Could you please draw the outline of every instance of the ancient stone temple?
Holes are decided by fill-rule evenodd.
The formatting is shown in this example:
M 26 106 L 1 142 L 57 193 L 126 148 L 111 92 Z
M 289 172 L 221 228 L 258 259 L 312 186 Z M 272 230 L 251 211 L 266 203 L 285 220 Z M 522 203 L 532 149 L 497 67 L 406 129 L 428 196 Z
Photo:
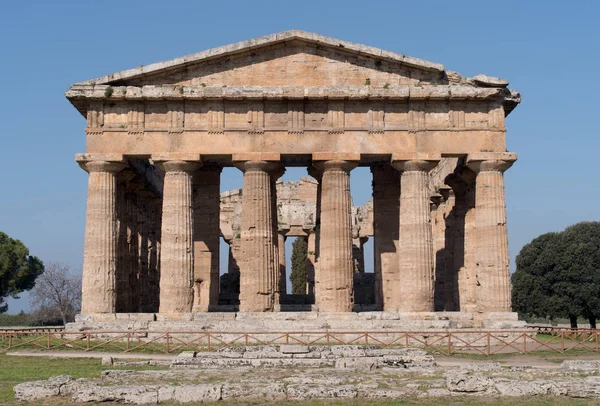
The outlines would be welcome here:
M 374 243 L 374 304 L 368 320 L 438 320 L 461 320 L 463 326 L 492 326 L 490 320 L 516 321 L 511 306 L 504 173 L 518 157 L 506 149 L 505 117 L 519 104 L 520 94 L 508 89 L 508 81 L 484 75 L 464 77 L 440 64 L 301 31 L 287 31 L 112 74 L 72 85 L 65 95 L 86 119 L 86 152 L 76 155 L 76 161 L 89 175 L 83 277 L 82 320 L 212 320 L 225 309 L 219 307 L 219 245 L 221 236 L 228 242 L 239 273 L 239 306 L 235 317 L 270 319 L 263 312 L 282 312 L 285 286 L 281 270 L 285 236 L 296 235 L 307 237 L 312 273 L 307 289 L 315 296 L 310 313 L 349 321 L 355 308 L 353 247 L 361 237 L 372 236 Z M 286 225 L 279 217 L 293 196 L 278 196 L 277 182 L 287 167 L 306 167 L 314 193 L 314 213 Z M 354 167 L 370 167 L 373 193 L 371 217 L 360 218 L 368 234 L 357 233 L 348 183 Z M 226 229 L 220 220 L 234 214 L 221 211 L 220 170 L 233 166 L 244 173 L 239 203 L 237 229 Z

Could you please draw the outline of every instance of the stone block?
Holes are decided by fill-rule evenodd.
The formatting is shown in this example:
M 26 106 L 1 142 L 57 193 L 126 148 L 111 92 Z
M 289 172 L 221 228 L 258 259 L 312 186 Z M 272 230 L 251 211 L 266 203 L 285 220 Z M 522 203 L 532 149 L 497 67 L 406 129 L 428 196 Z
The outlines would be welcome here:
M 355 398 L 359 395 L 357 389 L 352 385 L 343 385 L 332 387 L 324 387 L 322 386 L 314 387 L 306 385 L 289 385 L 287 388 L 287 398 L 291 400 L 316 399 L 343 398 Z
M 200 384 L 198 385 L 184 385 L 175 387 L 172 400 L 176 402 L 186 403 L 197 402 L 213 402 L 221 400 L 222 385 L 210 384 Z
M 79 389 L 72 394 L 72 401 L 76 403 L 101 402 L 119 402 L 135 404 L 157 404 L 159 386 L 139 386 L 135 385 L 127 386 L 98 386 L 90 385 Z
M 283 344 L 282 344 L 279 348 L 279 351 L 284 354 L 302 354 L 309 353 L 309 347 L 306 345 Z
M 287 398 L 286 385 L 282 383 L 264 383 L 254 384 L 246 383 L 242 384 L 230 383 L 225 383 L 222 388 L 222 399 L 225 400 L 236 399 L 270 401 L 283 400 Z
M 101 365 L 106 366 L 112 366 L 113 364 L 113 358 L 110 356 L 103 356 L 101 360 Z
M 67 375 L 62 375 L 54 377 L 47 380 L 28 382 L 17 384 L 13 389 L 15 394 L 15 398 L 20 401 L 33 401 L 47 397 L 58 396 L 61 394 L 61 387 L 65 386 L 74 381 L 74 377 Z
M 484 376 L 475 376 L 457 373 L 451 373 L 447 375 L 446 385 L 448 390 L 455 392 L 464 392 L 468 393 L 481 392 L 486 392 L 492 390 L 494 387 L 494 379 Z
M 561 363 L 561 368 L 573 371 L 581 371 L 600 372 L 600 360 L 566 360 Z
M 372 370 L 376 368 L 378 364 L 379 358 L 373 357 L 357 357 L 355 358 L 349 357 L 347 358 L 340 358 L 335 361 L 335 368 L 338 369 L 368 370 Z

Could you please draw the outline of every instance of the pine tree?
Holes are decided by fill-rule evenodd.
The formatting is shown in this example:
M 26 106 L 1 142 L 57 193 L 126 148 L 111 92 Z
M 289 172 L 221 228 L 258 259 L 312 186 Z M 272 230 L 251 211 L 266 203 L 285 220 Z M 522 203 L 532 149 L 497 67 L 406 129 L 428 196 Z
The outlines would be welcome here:
M 303 237 L 299 237 L 292 243 L 292 256 L 291 260 L 292 264 L 292 270 L 290 274 L 290 279 L 292 283 L 292 294 L 306 294 L 307 286 L 307 275 L 306 270 L 308 258 L 308 247 L 306 239 Z

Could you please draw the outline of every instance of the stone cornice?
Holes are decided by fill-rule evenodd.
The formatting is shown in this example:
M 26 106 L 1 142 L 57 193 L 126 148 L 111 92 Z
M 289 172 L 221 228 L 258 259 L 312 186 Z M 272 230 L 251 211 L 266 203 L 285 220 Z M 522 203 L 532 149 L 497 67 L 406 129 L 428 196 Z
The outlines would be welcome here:
M 135 86 L 112 87 L 105 85 L 75 85 L 65 94 L 69 100 L 78 100 L 82 99 L 112 101 L 167 100 L 209 100 L 213 99 L 236 100 L 254 100 L 313 99 L 380 99 L 403 100 L 445 100 L 449 99 L 464 100 L 474 100 L 500 98 L 506 98 L 511 96 L 510 91 L 500 88 L 479 88 L 467 86 L 433 85 L 421 87 L 407 86 L 391 86 L 385 89 L 366 86 L 300 86 L 278 87 L 241 86 L 221 87 L 181 86 L 170 85 L 134 87 Z

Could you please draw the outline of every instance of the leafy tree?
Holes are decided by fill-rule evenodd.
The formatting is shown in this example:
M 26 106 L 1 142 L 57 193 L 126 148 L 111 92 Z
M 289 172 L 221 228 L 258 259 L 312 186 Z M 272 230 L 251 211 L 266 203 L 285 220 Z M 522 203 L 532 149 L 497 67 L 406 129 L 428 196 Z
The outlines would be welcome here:
M 36 278 L 44 272 L 44 265 L 40 259 L 34 256 L 30 256 L 28 248 L 20 241 L 11 238 L 3 232 L 0 232 L 0 313 L 6 312 L 8 308 L 5 300 L 7 297 L 18 298 L 18 295 L 24 291 L 30 290 L 34 286 Z
M 292 264 L 292 270 L 290 274 L 290 279 L 292 283 L 292 294 L 306 294 L 307 286 L 307 275 L 306 270 L 308 258 L 308 247 L 306 239 L 302 237 L 298 237 L 292 244 L 292 256 L 291 260 Z
M 36 281 L 31 294 L 32 301 L 31 302 L 33 308 L 42 322 L 57 320 L 61 320 L 64 326 L 67 322 L 73 321 L 76 314 L 80 311 L 81 303 L 81 275 L 73 273 L 68 265 L 60 263 L 51 262 L 46 266 L 45 271 Z
M 522 315 L 549 318 L 568 317 L 573 328 L 577 328 L 577 318 L 581 316 L 588 319 L 592 328 L 596 327 L 596 320 L 600 315 L 600 222 L 582 222 L 569 227 L 560 233 L 549 233 L 539 236 L 523 247 L 516 259 L 517 270 L 512 276 L 513 294 L 513 308 Z

